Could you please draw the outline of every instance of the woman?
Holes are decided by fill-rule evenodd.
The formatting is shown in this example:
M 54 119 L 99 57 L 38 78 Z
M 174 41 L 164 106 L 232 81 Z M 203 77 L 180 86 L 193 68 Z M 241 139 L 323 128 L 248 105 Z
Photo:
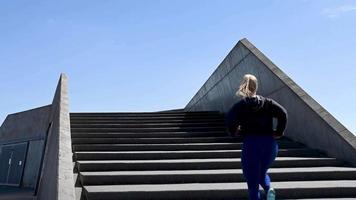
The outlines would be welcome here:
M 243 79 L 237 92 L 236 95 L 242 96 L 242 99 L 233 106 L 228 113 L 227 117 L 228 127 L 231 134 L 241 135 L 243 139 L 242 154 L 241 158 L 243 174 L 247 182 L 249 193 L 249 199 L 254 200 L 263 199 L 262 195 L 263 191 L 259 192 L 259 186 L 260 184 L 263 188 L 268 200 L 272 200 L 275 199 L 275 191 L 270 185 L 270 179 L 267 173 L 268 169 L 277 156 L 278 148 L 277 142 L 274 140 L 283 136 L 287 121 L 287 112 L 282 106 L 273 100 L 256 94 L 258 86 L 258 82 L 256 77 L 250 74 L 246 74 Z M 277 125 L 274 130 L 273 119 L 277 119 Z

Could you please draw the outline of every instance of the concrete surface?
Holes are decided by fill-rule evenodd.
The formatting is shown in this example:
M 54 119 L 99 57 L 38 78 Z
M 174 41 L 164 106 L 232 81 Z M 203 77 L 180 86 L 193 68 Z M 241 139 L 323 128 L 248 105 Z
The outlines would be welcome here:
M 237 183 L 198 183 L 176 184 L 151 184 L 129 185 L 116 185 L 94 186 L 85 186 L 84 188 L 89 200 L 98 199 L 144 199 L 192 199 L 196 198 L 203 199 L 245 199 L 247 194 L 247 184 L 243 182 L 239 182 Z M 343 197 L 356 195 L 356 181 L 342 180 L 337 181 L 308 181 L 274 182 L 272 186 L 276 189 L 277 194 L 277 198 L 296 198 L 305 197 L 309 198 L 318 197 Z
M 48 129 L 49 119 L 51 111 L 51 105 L 46 106 L 37 108 L 22 112 L 12 114 L 8 115 L 0 128 L 0 143 L 10 143 L 33 140 L 34 139 L 44 139 L 47 129 Z
M 356 137 L 349 131 L 319 104 L 303 90 L 273 63 L 261 52 L 246 39 L 241 39 L 196 94 L 185 107 L 185 111 L 212 111 L 216 110 L 225 113 L 240 99 L 234 95 L 242 79 L 243 75 L 248 73 L 253 74 L 259 79 L 259 85 L 258 94 L 275 99 L 288 110 L 289 120 L 286 132 L 286 136 L 294 140 L 305 144 L 309 147 L 319 149 L 326 152 L 329 156 L 338 158 L 348 162 L 356 166 Z
M 44 140 L 34 140 L 29 142 L 26 163 L 23 178 L 23 187 L 27 188 L 31 188 L 35 189 L 38 181 L 39 175 L 42 159 L 42 157 L 44 149 Z M 30 172 L 32 173 L 27 173 Z
M 40 166 L 43 153 L 43 143 L 49 123 L 49 119 L 51 111 L 51 106 L 49 105 L 47 106 L 41 107 L 22 112 L 12 114 L 8 115 L 0 128 L 0 146 L 7 144 L 23 142 L 28 142 L 29 147 L 27 152 L 26 159 L 25 167 L 23 173 L 23 178 L 20 184 L 21 188 L 35 189 L 37 183 Z
M 93 192 L 101 192 L 120 191 L 124 192 L 135 191 L 168 191 L 170 190 L 175 191 L 179 190 L 183 191 L 192 190 L 215 190 L 238 189 L 247 189 L 247 184 L 243 182 L 244 183 L 203 183 L 181 184 L 176 184 L 154 185 L 147 184 L 139 185 L 116 185 L 94 186 L 86 186 L 85 188 Z M 354 188 L 356 193 L 356 181 L 309 181 L 311 182 L 305 181 L 300 181 L 296 182 L 277 182 L 273 183 L 273 186 L 278 189 L 287 188 L 329 188 L 334 187 L 338 188 L 345 187 Z
M 220 136 L 222 137 L 216 137 L 184 138 L 179 138 L 175 137 L 171 138 L 115 138 L 117 137 L 109 138 L 73 138 L 72 141 L 73 144 L 87 144 L 94 143 L 92 144 L 99 143 L 101 144 L 106 143 L 112 143 L 121 144 L 119 143 L 126 144 L 131 143 L 131 144 L 135 143 L 139 143 L 141 144 L 145 143 L 149 144 L 170 143 L 191 143 L 212 142 L 227 142 L 236 141 L 239 139 L 231 137 L 226 137 Z
M 242 170 L 240 169 L 221 169 L 219 170 L 167 170 L 157 171 L 159 170 L 151 171 L 112 171 L 80 172 L 80 180 L 83 185 L 111 185 L 134 184 L 157 184 L 188 183 L 212 183 L 235 182 L 245 182 Z M 273 182 L 280 181 L 303 181 L 326 180 L 356 180 L 356 168 L 338 167 L 302 167 L 298 168 L 271 168 L 268 173 Z
M 81 175 L 88 176 L 100 176 L 104 175 L 109 176 L 114 176 L 123 175 L 121 176 L 130 175 L 175 175 L 179 174 L 188 175 L 211 174 L 242 174 L 242 169 L 221 169 L 219 170 L 165 170 L 161 171 L 157 170 L 153 171 L 108 171 L 102 172 L 104 171 L 92 172 L 81 172 Z M 269 174 L 278 173 L 291 173 L 314 172 L 341 172 L 350 173 L 348 172 L 356 173 L 356 168 L 350 167 L 310 167 L 304 168 L 302 167 L 294 168 L 272 168 L 268 170 Z
M 0 186 L 0 200 L 33 200 L 35 199 L 34 195 L 34 191 L 31 189 L 17 188 L 2 186 Z
M 196 150 L 198 151 L 123 151 L 125 152 L 119 151 L 104 151 L 98 151 L 76 152 L 74 157 L 78 160 L 142 160 L 165 159 L 177 159 L 214 158 L 236 158 L 241 157 L 242 151 L 240 150 L 206 150 L 202 151 Z M 318 151 L 307 148 L 298 148 L 296 149 L 279 149 L 278 155 L 281 157 L 288 157 L 292 156 L 297 157 L 317 157 L 322 154 Z
M 159 135 L 154 132 L 127 134 L 117 126 L 115 134 L 96 133 L 94 138 L 92 133 L 81 133 L 79 136 L 75 129 L 71 130 L 76 140 L 72 140 L 74 153 L 73 157 L 77 194 L 88 200 L 98 199 L 103 200 L 132 199 L 224 199 L 246 199 L 247 193 L 246 183 L 241 168 L 241 137 L 228 137 L 227 133 L 223 131 L 212 137 L 204 135 L 188 137 L 184 134 L 167 137 L 175 131 Z M 273 186 L 278 182 L 284 183 L 277 190 L 277 199 L 291 198 L 356 197 L 355 186 L 351 186 L 356 181 L 356 168 L 346 167 L 345 163 L 333 158 L 329 158 L 324 154 L 293 141 L 288 138 L 284 137 L 277 140 L 279 147 L 278 156 L 269 171 Z M 77 119 L 85 117 L 78 115 L 70 125 L 77 128 L 98 127 L 107 125 L 96 120 L 104 115 L 93 113 L 91 119 L 85 120 L 78 123 Z M 109 124 L 123 124 L 121 117 L 114 120 Z M 293 183 L 298 181 L 303 182 L 303 187 L 294 187 Z M 197 128 L 201 131 L 204 127 L 196 123 Z M 210 127 L 225 126 L 211 123 Z M 190 120 L 181 125 L 192 124 Z M 208 114 L 203 114 L 194 118 L 199 118 Z M 155 122 L 165 124 L 165 120 Z M 224 117 L 216 113 L 220 119 Z M 170 124 L 172 128 L 178 124 Z M 133 125 L 130 129 L 136 129 Z
M 147 170 L 184 170 L 207 169 L 232 169 L 241 167 L 241 159 L 237 158 L 221 158 L 217 159 L 177 159 L 155 160 L 106 160 L 84 161 L 77 161 L 77 166 L 80 171 L 114 171 Z M 326 158 L 304 157 L 278 157 L 272 165 L 272 167 L 311 167 L 334 166 L 339 166 L 344 164 L 333 158 Z
M 38 193 L 38 200 L 75 200 L 75 193 L 73 176 L 72 159 L 69 113 L 68 100 L 67 77 L 63 74 L 62 74 L 59 81 L 52 104 L 51 127 L 47 139 L 46 148 L 43 166 L 43 170 L 41 176 Z
M 29 144 L 24 173 L 21 186 L 34 189 L 39 182 L 37 190 L 37 196 L 39 200 L 70 200 L 75 198 L 74 188 L 73 184 L 72 157 L 68 101 L 67 78 L 63 73 L 59 81 L 52 104 L 47 106 L 9 115 L 5 120 L 0 129 L 0 144 L 4 144 L 27 141 Z M 43 158 L 43 152 L 46 152 Z
M 75 151 L 143 151 L 141 150 L 150 151 L 156 151 L 163 150 L 167 151 L 172 150 L 207 150 L 226 149 L 224 150 L 232 149 L 236 149 L 241 147 L 242 143 L 237 143 L 232 141 L 229 143 L 193 143 L 177 144 L 171 143 L 173 144 L 147 144 L 149 145 L 143 144 L 77 144 L 72 146 Z M 291 145 L 296 148 L 302 145 L 295 143 L 289 145 Z M 283 145 L 283 143 L 280 144 Z

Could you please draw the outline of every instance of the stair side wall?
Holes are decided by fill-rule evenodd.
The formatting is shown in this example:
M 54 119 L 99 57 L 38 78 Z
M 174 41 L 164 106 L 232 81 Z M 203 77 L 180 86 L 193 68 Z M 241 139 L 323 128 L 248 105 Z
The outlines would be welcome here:
M 50 121 L 52 124 L 48 133 L 42 172 L 38 192 L 37 200 L 46 200 L 50 199 L 57 200 L 75 200 L 75 193 L 73 173 L 71 137 L 70 126 L 69 111 L 68 88 L 67 77 L 63 74 L 62 74 L 58 83 L 54 98 L 52 104 L 52 109 Z
M 356 166 L 356 140 L 354 135 L 348 130 L 318 103 L 301 88 L 271 61 L 251 43 L 246 39 L 242 39 L 235 46 L 186 106 L 184 111 L 212 111 L 216 110 L 225 113 L 230 109 L 233 104 L 240 100 L 235 94 L 242 79 L 245 73 L 253 74 L 259 79 L 259 86 L 258 93 L 264 96 L 272 98 L 277 101 L 288 110 L 289 120 L 286 132 L 286 136 L 296 141 L 303 143 L 309 147 L 321 150 L 327 153 L 330 157 L 335 157 L 348 162 Z

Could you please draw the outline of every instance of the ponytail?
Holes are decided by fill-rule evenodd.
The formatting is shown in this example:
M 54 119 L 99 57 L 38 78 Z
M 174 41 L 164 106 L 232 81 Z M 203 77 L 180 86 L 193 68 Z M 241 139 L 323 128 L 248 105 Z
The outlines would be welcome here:
M 251 97 L 255 95 L 257 91 L 258 86 L 258 82 L 256 77 L 254 75 L 250 74 L 245 74 L 241 83 L 239 87 L 239 89 L 236 93 L 236 95 L 244 97 Z

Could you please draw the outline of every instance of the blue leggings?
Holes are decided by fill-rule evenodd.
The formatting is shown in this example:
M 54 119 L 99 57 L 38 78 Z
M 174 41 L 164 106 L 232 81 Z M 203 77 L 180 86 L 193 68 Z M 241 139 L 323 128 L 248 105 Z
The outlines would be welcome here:
M 244 176 L 247 182 L 250 200 L 259 200 L 259 185 L 261 185 L 266 192 L 270 189 L 270 178 L 267 173 L 268 169 L 277 156 L 278 150 L 278 144 L 272 136 L 248 135 L 243 138 L 242 155 L 241 159 L 242 163 L 242 168 Z

